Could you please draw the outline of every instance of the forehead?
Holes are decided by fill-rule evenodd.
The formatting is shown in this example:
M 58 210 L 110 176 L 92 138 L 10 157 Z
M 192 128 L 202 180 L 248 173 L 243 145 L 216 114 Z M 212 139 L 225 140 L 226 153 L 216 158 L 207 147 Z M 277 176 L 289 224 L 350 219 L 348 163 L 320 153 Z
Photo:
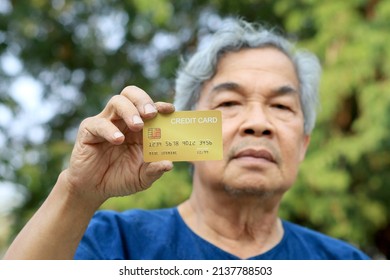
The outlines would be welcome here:
M 299 84 L 294 65 L 288 56 L 281 51 L 273 47 L 264 47 L 266 48 L 245 49 L 235 52 L 230 52 L 223 55 L 220 59 L 218 63 L 215 75 L 209 80 L 204 83 L 200 95 L 198 103 L 209 102 L 215 97 L 220 90 L 232 90 L 238 92 L 244 93 L 249 96 L 260 94 L 277 93 L 286 93 L 285 88 L 290 93 L 298 93 L 294 96 L 299 99 Z
M 288 80 L 298 86 L 298 80 L 294 65 L 289 57 L 285 53 L 274 47 L 262 47 L 264 48 L 243 49 L 236 52 L 229 52 L 223 55 L 220 59 L 217 66 L 216 73 L 214 77 L 225 74 L 229 74 L 229 72 L 235 72 L 235 73 L 244 71 L 246 72 L 257 71 L 260 76 L 267 73 L 277 75 Z

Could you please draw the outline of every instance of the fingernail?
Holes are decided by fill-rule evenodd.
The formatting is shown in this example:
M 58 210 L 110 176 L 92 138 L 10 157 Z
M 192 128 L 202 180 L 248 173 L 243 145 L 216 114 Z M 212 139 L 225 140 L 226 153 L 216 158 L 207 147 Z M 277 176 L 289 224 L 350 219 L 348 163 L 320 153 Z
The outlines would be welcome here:
M 144 107 L 144 112 L 145 114 L 149 114 L 157 112 L 156 108 L 151 104 L 146 104 Z
M 136 125 L 143 124 L 143 122 L 141 118 L 139 117 L 141 116 L 135 115 L 134 114 L 132 121 L 133 119 L 133 124 Z
M 115 132 L 114 135 L 115 140 L 116 139 L 120 138 L 124 136 L 121 132 Z

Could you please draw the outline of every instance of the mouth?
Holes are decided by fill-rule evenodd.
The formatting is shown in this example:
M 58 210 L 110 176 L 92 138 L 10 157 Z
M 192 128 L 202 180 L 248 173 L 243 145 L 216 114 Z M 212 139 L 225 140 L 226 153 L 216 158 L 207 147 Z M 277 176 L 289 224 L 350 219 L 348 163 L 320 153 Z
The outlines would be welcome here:
M 255 160 L 260 161 L 258 160 L 265 161 L 271 163 L 277 163 L 275 158 L 272 153 L 265 149 L 255 149 L 249 148 L 251 149 L 246 149 L 239 151 L 234 155 L 232 159 L 240 159 Z

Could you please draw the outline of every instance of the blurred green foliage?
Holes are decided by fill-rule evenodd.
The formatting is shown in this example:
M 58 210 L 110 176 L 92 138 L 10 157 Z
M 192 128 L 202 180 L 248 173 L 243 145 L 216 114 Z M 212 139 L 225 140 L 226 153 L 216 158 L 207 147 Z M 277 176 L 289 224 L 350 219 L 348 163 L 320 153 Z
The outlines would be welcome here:
M 11 133 L 13 125 L 0 120 L 0 183 L 6 181 L 25 186 L 28 192 L 24 206 L 13 211 L 14 226 L 13 232 L 19 231 L 48 194 L 61 170 L 66 166 L 78 124 L 84 118 L 98 113 L 109 98 L 127 85 L 134 84 L 146 90 L 156 100 L 172 101 L 174 77 L 181 58 L 187 57 L 196 48 L 198 41 L 212 31 L 223 16 L 239 16 L 251 21 L 265 22 L 280 28 L 301 47 L 311 50 L 318 55 L 323 65 L 323 77 L 321 87 L 321 108 L 306 159 L 302 165 L 300 175 L 294 188 L 286 194 L 281 207 L 281 216 L 355 244 L 375 258 L 390 258 L 390 122 L 390 23 L 390 1 L 370 0 L 330 1 L 310 0 L 266 0 L 262 1 L 244 0 L 175 1 L 161 0 L 148 1 L 138 0 L 119 1 L 33 0 L 5 1 L 0 6 L 0 92 L 0 109 L 15 118 L 23 112 L 22 104 L 10 91 L 12 85 L 21 75 L 30 76 L 39 81 L 43 92 L 42 100 L 56 104 L 56 113 L 40 125 L 44 130 L 44 136 L 38 141 L 32 137 L 36 132 L 33 127 L 26 137 L 16 137 Z M 168 207 L 181 202 L 189 195 L 192 188 L 186 164 L 177 164 L 173 172 L 168 173 L 150 189 L 135 196 L 111 199 L 101 207 L 115 209 Z M 11 56 L 21 60 L 22 68 L 17 74 L 6 71 L 5 56 Z

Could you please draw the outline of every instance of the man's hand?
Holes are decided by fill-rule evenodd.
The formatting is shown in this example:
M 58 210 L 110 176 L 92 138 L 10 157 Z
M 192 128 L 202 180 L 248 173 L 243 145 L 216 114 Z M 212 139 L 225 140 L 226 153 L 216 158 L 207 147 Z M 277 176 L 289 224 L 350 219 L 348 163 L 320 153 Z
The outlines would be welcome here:
M 172 162 L 166 161 L 147 163 L 143 162 L 142 139 L 143 119 L 151 119 L 158 113 L 170 113 L 174 111 L 173 105 L 166 103 L 154 103 L 146 93 L 137 87 L 132 86 L 124 89 L 121 94 L 113 97 L 101 113 L 82 122 L 70 161 L 70 167 L 61 173 L 54 187 L 46 200 L 14 240 L 4 257 L 6 259 L 72 259 L 79 243 L 96 209 L 109 197 L 132 194 L 147 188 L 165 172 L 172 169 Z
M 138 192 L 147 188 L 165 172 L 171 170 L 173 166 L 172 162 L 166 161 L 147 163 L 143 162 L 143 144 L 142 137 L 143 119 L 149 119 L 155 117 L 157 113 L 170 113 L 175 110 L 172 104 L 160 102 L 154 103 L 146 92 L 134 86 L 128 86 L 120 94 L 112 97 L 102 112 L 96 116 L 88 118 L 81 123 L 75 145 L 71 156 L 69 168 L 63 172 L 73 194 L 101 203 L 110 197 L 128 195 Z

